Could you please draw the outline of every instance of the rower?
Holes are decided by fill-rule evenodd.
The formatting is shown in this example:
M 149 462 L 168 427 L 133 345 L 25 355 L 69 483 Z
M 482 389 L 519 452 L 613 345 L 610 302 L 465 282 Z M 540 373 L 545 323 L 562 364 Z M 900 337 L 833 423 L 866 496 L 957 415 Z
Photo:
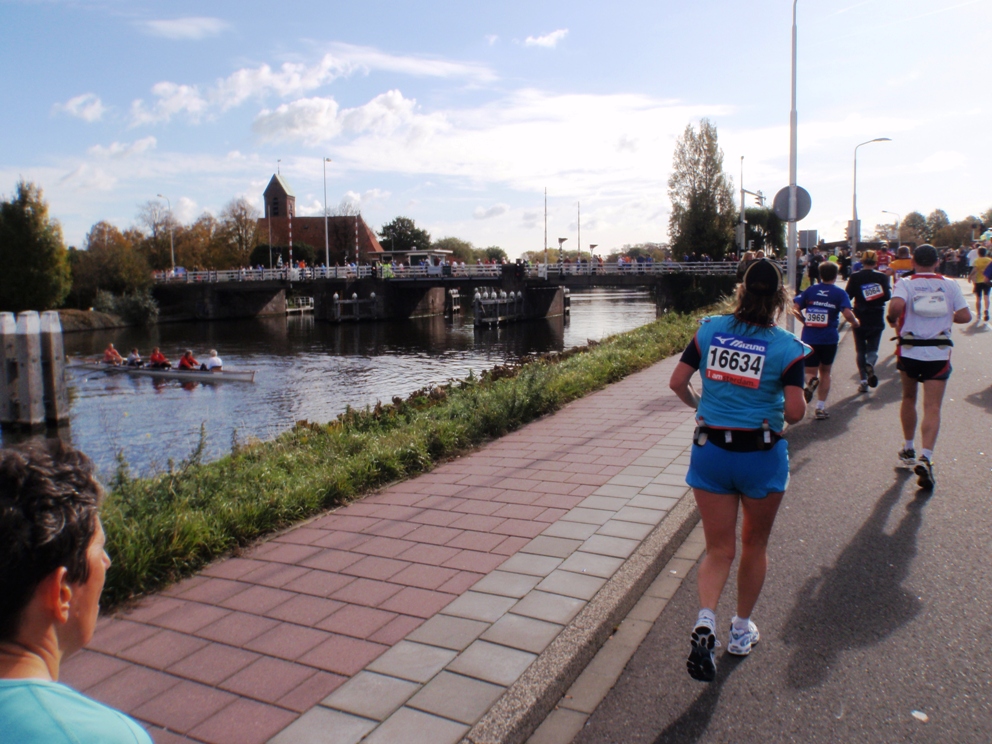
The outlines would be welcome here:
M 144 366 L 144 363 L 137 348 L 132 348 L 126 360 L 126 365 L 130 367 L 140 367 Z
M 188 370 L 196 370 L 200 368 L 200 363 L 194 358 L 191 350 L 187 349 L 179 361 L 179 369 Z
M 123 363 L 124 359 L 114 347 L 113 343 L 110 343 L 104 352 L 103 363 L 117 366 Z
M 160 350 L 159 347 L 154 347 L 149 359 L 149 367 L 157 369 L 171 369 L 172 365 Z
M 221 372 L 223 364 L 221 359 L 215 349 L 210 349 L 210 357 L 201 367 L 201 369 L 211 372 Z

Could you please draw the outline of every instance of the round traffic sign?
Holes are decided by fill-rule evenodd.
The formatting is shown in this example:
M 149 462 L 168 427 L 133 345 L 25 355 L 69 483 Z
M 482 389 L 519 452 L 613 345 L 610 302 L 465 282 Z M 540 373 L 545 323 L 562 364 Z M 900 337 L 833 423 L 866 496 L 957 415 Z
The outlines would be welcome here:
M 774 198 L 773 207 L 774 214 L 780 219 L 787 222 L 791 221 L 789 218 L 789 195 L 790 187 L 787 186 L 779 191 Z M 808 214 L 811 208 L 811 199 L 810 195 L 803 187 L 796 186 L 796 215 L 795 222 L 804 219 Z

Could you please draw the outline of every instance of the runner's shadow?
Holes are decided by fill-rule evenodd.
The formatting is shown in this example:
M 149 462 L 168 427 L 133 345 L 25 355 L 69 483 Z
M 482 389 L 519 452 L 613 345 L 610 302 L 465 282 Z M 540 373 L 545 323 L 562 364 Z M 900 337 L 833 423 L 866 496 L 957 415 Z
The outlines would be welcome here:
M 684 712 L 658 735 L 652 744 L 680 744 L 698 741 L 706 731 L 717 707 L 723 687 L 732 673 L 740 666 L 745 657 L 738 657 L 724 653 L 718 660 L 716 679 L 711 683 L 707 684 L 705 689 Z
M 825 682 L 831 668 L 843 652 L 876 644 L 913 619 L 921 610 L 922 602 L 914 593 L 902 587 L 917 552 L 916 542 L 926 498 L 919 494 L 907 507 L 907 511 L 892 534 L 886 534 L 885 527 L 891 512 L 898 502 L 910 473 L 900 470 L 893 484 L 879 499 L 872 514 L 840 555 L 832 568 L 823 568 L 819 576 L 809 579 L 800 591 L 795 605 L 785 627 L 789 629 L 785 642 L 795 647 L 787 669 L 787 681 L 791 687 L 799 689 L 814 688 Z
M 973 393 L 965 397 L 965 401 L 975 406 L 985 408 L 987 411 L 992 412 L 992 385 L 984 390 Z

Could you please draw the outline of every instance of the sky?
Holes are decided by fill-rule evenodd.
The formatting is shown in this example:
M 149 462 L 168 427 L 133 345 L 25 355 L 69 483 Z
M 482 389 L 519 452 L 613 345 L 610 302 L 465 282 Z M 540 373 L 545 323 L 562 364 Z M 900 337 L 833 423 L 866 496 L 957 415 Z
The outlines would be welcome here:
M 39 184 L 70 245 L 84 247 L 87 231 L 102 219 L 124 228 L 135 224 L 141 206 L 163 194 L 184 224 L 243 196 L 262 209 L 262 191 L 277 168 L 297 195 L 297 214 L 318 215 L 328 208 L 355 207 L 376 231 L 397 216 L 410 217 L 436 239 L 450 236 L 504 248 L 511 257 L 545 247 L 544 207 L 547 190 L 547 240 L 604 252 L 630 243 L 667 242 L 672 152 L 685 127 L 707 117 L 717 128 L 725 166 L 735 185 L 770 197 L 788 184 L 792 6 L 790 0 L 614 0 L 504 0 L 488 3 L 445 0 L 286 1 L 0 0 L 0 196 L 11 197 L 20 178 Z M 910 212 L 943 208 L 954 221 L 992 208 L 990 142 L 992 104 L 986 34 L 992 25 L 990 0 L 797 0 L 798 184 L 811 193 L 813 208 L 798 228 L 816 230 L 825 240 L 840 240 L 851 216 L 855 146 L 870 139 L 890 137 L 857 150 L 857 204 L 863 235 Z

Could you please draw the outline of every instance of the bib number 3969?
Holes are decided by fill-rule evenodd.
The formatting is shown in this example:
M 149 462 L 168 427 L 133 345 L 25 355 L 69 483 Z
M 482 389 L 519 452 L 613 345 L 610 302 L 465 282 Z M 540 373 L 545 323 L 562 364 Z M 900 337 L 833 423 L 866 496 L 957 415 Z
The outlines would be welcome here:
M 767 343 L 737 336 L 715 334 L 710 344 L 707 360 L 706 379 L 725 382 L 756 390 L 759 386 L 766 358 Z

